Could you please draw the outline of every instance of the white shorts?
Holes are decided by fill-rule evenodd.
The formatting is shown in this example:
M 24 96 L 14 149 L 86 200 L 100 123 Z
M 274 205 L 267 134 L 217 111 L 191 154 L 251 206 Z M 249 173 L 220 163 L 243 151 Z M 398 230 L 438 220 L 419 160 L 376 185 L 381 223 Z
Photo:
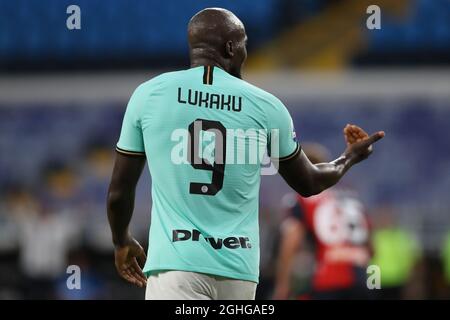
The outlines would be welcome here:
M 148 300 L 254 300 L 257 286 L 255 282 L 233 279 L 218 276 L 199 273 L 182 271 L 161 271 L 161 272 L 153 274 L 148 278 L 145 299 Z

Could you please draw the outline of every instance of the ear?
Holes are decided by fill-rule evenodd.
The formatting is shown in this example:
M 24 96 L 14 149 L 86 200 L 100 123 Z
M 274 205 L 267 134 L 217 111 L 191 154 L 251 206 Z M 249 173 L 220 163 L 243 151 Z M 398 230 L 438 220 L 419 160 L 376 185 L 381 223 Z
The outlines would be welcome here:
M 230 41 L 227 41 L 226 46 L 226 50 L 227 56 L 228 54 L 231 58 L 232 57 L 234 56 L 234 52 L 233 43 L 230 39 Z

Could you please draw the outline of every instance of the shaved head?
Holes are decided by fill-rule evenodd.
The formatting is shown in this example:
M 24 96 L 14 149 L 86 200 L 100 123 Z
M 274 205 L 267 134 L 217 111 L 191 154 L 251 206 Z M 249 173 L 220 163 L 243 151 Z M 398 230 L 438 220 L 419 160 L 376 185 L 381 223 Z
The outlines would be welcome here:
M 217 8 L 208 8 L 199 12 L 192 17 L 188 26 L 188 37 L 190 49 L 191 66 L 208 65 L 215 65 L 221 68 L 235 76 L 241 77 L 241 68 L 247 57 L 246 45 L 247 37 L 243 23 L 231 12 L 225 9 Z

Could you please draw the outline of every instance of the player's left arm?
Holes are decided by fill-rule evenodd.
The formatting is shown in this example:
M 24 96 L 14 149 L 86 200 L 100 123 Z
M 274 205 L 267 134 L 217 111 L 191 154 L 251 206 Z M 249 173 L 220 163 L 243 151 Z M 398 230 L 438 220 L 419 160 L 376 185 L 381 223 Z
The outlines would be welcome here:
M 327 163 L 312 164 L 303 151 L 298 152 L 287 160 L 279 162 L 279 173 L 290 186 L 301 195 L 306 197 L 317 194 L 337 183 L 352 166 L 368 158 L 373 150 L 372 144 L 384 137 L 385 133 L 381 131 L 375 133 L 370 136 L 360 127 L 353 125 L 347 125 L 344 129 L 344 136 L 347 143 L 347 147 L 342 155 L 334 161 Z
M 143 156 L 133 156 L 127 155 L 117 152 L 107 199 L 107 211 L 109 223 L 111 228 L 113 241 L 115 248 L 115 262 L 116 268 L 120 275 L 126 280 L 141 287 L 146 286 L 146 278 L 141 269 L 145 262 L 146 258 L 145 252 L 138 242 L 131 236 L 128 228 L 132 215 L 134 209 L 135 193 L 136 186 L 145 164 L 146 158 Z
M 282 102 L 274 98 L 266 109 L 268 125 L 270 129 L 269 144 L 268 148 L 273 163 L 278 167 L 278 171 L 289 186 L 302 196 L 307 197 L 317 194 L 337 183 L 352 166 L 364 160 L 369 157 L 373 150 L 373 144 L 384 137 L 385 133 L 381 131 L 375 133 L 370 136 L 361 128 L 355 125 L 347 125 L 344 129 L 344 135 L 347 145 L 347 147 L 341 156 L 334 161 L 326 163 L 312 164 L 297 142 L 292 119 L 288 111 Z

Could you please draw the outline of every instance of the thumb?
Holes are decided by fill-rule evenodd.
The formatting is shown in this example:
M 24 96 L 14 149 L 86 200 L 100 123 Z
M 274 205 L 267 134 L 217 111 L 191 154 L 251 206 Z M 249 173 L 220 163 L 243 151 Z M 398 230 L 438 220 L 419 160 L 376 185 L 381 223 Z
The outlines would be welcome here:
M 137 260 L 140 266 L 143 267 L 145 264 L 147 259 L 146 255 L 142 247 L 138 250 L 136 257 Z

